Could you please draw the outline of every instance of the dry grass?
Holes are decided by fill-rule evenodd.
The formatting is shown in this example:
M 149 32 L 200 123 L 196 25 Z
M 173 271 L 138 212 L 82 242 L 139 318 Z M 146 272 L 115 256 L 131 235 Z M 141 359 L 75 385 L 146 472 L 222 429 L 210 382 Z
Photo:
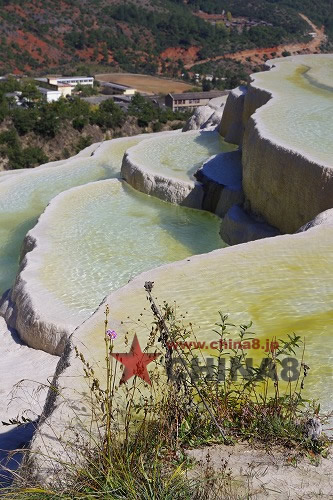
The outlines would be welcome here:
M 186 91 L 188 91 L 194 86 L 189 84 L 175 80 L 146 75 L 125 73 L 109 73 L 107 74 L 102 74 L 96 75 L 96 78 L 101 81 L 110 82 L 126 85 L 136 88 L 138 91 L 143 92 L 157 94 L 161 93 L 166 94 L 172 92 L 176 92 L 180 93 Z

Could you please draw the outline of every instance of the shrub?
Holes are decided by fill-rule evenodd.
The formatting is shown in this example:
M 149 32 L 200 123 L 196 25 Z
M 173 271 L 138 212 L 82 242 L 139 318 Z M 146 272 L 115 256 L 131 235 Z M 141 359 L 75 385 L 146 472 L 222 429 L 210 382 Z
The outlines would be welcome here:
M 15 148 L 19 147 L 19 140 L 18 135 L 15 129 L 11 129 L 0 133 L 0 144 L 5 144 L 10 147 Z
M 90 136 L 81 136 L 76 146 L 76 152 L 79 153 L 79 152 L 92 144 L 92 137 Z
M 51 105 L 43 104 L 38 110 L 38 116 L 35 122 L 34 131 L 40 135 L 46 137 L 55 137 L 60 129 L 60 118 L 56 112 L 56 108 Z
M 117 355 L 114 351 L 118 334 L 109 328 L 109 309 L 106 305 L 104 327 L 101 332 L 105 347 L 105 379 L 99 380 L 91 363 L 75 348 L 76 356 L 81 360 L 84 376 L 89 386 L 86 403 L 91 411 L 91 428 L 87 421 L 88 429 L 97 428 L 96 440 L 92 439 L 93 446 L 65 443 L 67 454 L 71 446 L 75 446 L 75 452 L 82 452 L 82 461 L 76 469 L 69 463 L 69 470 L 73 475 L 68 489 L 64 491 L 63 477 L 60 481 L 59 498 L 107 498 L 136 500 L 153 498 L 158 500 L 201 498 L 205 487 L 202 479 L 188 480 L 184 474 L 190 465 L 185 453 L 186 447 L 218 442 L 231 443 L 237 439 L 263 442 L 268 446 L 275 444 L 290 446 L 299 453 L 308 450 L 313 454 L 325 453 L 328 443 L 325 437 L 307 438 L 305 423 L 310 416 L 317 418 L 319 406 L 312 407 L 301 395 L 309 367 L 302 361 L 301 370 L 297 379 L 289 382 L 285 394 L 281 389 L 276 373 L 282 358 L 294 353 L 301 340 L 293 334 L 267 353 L 267 363 L 258 369 L 248 364 L 242 344 L 254 339 L 251 324 L 237 326 L 229 322 L 228 315 L 220 313 L 214 331 L 223 345 L 237 330 L 240 347 L 224 350 L 221 346 L 217 351 L 217 366 L 211 370 L 192 370 L 203 357 L 203 352 L 194 352 L 189 342 L 193 335 L 193 325 L 173 307 L 164 302 L 159 306 L 152 295 L 153 283 L 145 282 L 145 288 L 153 317 L 152 327 L 148 329 L 149 334 L 148 345 L 150 352 L 155 346 L 156 365 L 150 376 L 151 386 L 135 375 L 132 385 L 123 383 Z M 53 492 L 40 498 L 57 498 L 57 485 L 53 485 Z M 221 360 L 230 356 L 230 369 L 224 370 Z M 235 370 L 245 370 L 248 375 L 239 379 L 235 378 Z M 37 484 L 26 493 L 44 493 Z M 227 495 L 224 489 L 216 498 L 241 498 Z M 20 498 L 32 498 L 23 496 L 25 488 L 20 488 Z M 137 364 L 137 374 L 141 370 Z
M 39 165 L 48 162 L 48 158 L 42 150 L 38 147 L 29 147 L 22 149 L 15 147 L 10 147 L 8 150 L 8 157 L 10 162 L 10 166 L 12 169 L 31 168 Z
M 75 128 L 77 130 L 82 131 L 84 127 L 88 124 L 88 119 L 82 116 L 78 116 L 80 117 L 75 117 L 72 122 L 73 128 Z
M 90 115 L 90 121 L 92 124 L 96 124 L 105 130 L 109 128 L 116 128 L 121 127 L 125 120 L 125 116 L 122 110 L 118 105 L 114 103 L 113 99 L 108 99 L 102 102 L 97 110 Z
M 1 96 L 1 93 L 0 96 L 0 124 L 9 114 L 9 107 L 7 99 Z
M 34 109 L 24 109 L 21 108 L 13 110 L 12 115 L 13 123 L 17 131 L 20 135 L 24 135 L 29 132 L 33 130 L 36 125 L 38 117 L 37 111 Z
M 154 133 L 155 132 L 160 132 L 162 129 L 162 123 L 160 122 L 154 122 L 152 128 Z

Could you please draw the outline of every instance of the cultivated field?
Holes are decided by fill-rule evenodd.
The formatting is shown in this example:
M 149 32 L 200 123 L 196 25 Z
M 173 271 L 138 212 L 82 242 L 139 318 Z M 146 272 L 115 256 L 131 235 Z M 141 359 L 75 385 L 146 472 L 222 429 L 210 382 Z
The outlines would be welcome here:
M 130 86 L 135 88 L 139 91 L 154 94 L 158 94 L 160 93 L 167 94 L 171 92 L 178 93 L 190 90 L 193 86 L 176 80 L 156 77 L 147 75 L 124 73 L 110 73 L 106 74 L 95 75 L 97 80 L 116 83 Z

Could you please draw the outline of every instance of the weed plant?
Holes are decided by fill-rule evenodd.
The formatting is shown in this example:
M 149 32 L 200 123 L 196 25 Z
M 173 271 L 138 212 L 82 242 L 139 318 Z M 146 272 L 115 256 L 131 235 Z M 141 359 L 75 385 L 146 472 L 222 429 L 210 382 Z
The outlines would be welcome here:
M 190 479 L 188 474 L 193 464 L 186 454 L 186 448 L 219 443 L 230 445 L 240 440 L 271 447 L 275 445 L 292 449 L 295 454 L 326 455 L 329 443 L 323 433 L 311 434 L 308 429 L 319 421 L 319 405 L 306 400 L 302 395 L 309 368 L 304 361 L 304 345 L 302 351 L 299 374 L 282 384 L 277 373 L 285 357 L 295 356 L 302 343 L 300 337 L 293 334 L 286 340 L 279 339 L 279 346 L 270 350 L 258 369 L 250 365 L 244 342 L 254 339 L 251 324 L 236 325 L 230 322 L 227 314 L 220 313 L 214 331 L 221 341 L 216 352 L 216 363 L 208 370 L 194 370 L 201 363 L 206 363 L 205 351 L 196 349 L 181 350 L 178 346 L 194 337 L 194 327 L 176 307 L 165 302 L 160 307 L 152 295 L 153 283 L 147 281 L 145 288 L 153 319 L 145 352 L 151 352 L 153 348 L 161 355 L 150 366 L 151 386 L 136 375 L 129 383 L 121 383 L 122 366 L 113 355 L 117 340 L 117 333 L 109 329 L 109 307 L 106 307 L 103 338 L 105 345 L 105 381 L 96 376 L 94 368 L 75 347 L 76 356 L 81 359 L 84 374 L 89 386 L 89 400 L 92 421 L 98 430 L 94 445 L 82 447 L 82 461 L 71 470 L 68 491 L 50 491 L 34 486 L 27 489 L 27 479 L 21 488 L 17 485 L 6 494 L 11 498 L 90 498 L 157 500 L 207 498 L 213 476 L 206 471 L 199 477 Z M 231 475 L 226 469 L 219 478 L 218 498 L 246 498 L 235 493 Z M 225 343 L 237 332 L 240 347 L 224 350 Z M 236 373 L 243 373 L 242 377 L 236 377 Z M 228 358 L 228 367 L 224 362 Z

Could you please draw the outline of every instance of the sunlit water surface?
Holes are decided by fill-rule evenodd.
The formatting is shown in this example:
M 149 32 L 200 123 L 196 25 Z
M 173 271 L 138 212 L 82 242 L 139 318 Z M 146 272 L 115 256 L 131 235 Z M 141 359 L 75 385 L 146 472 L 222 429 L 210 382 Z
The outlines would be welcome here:
M 91 181 L 115 177 L 119 175 L 123 155 L 126 149 L 138 143 L 143 137 L 132 137 L 124 139 L 105 142 L 93 157 L 80 157 L 60 162 L 57 166 L 43 167 L 17 173 L 4 173 L 0 178 L 0 295 L 12 285 L 17 271 L 21 245 L 26 234 L 36 223 L 38 218 L 52 198 L 61 192 L 78 185 L 82 185 Z
M 35 266 L 30 271 L 34 280 L 41 281 L 44 289 L 53 296 L 54 302 L 66 310 L 66 318 L 75 318 L 78 324 L 97 308 L 103 298 L 112 291 L 126 284 L 129 280 L 143 271 L 199 253 L 204 253 L 222 247 L 223 243 L 219 235 L 220 219 L 210 213 L 177 206 L 137 192 L 123 182 L 116 180 L 108 180 L 89 184 L 64 193 L 52 203 L 41 218 L 36 228 L 41 236 L 38 247 L 33 251 Z M 59 317 L 65 320 L 60 310 Z
M 191 132 L 183 133 L 173 137 L 159 137 L 153 138 L 146 142 L 131 149 L 130 153 L 135 162 L 139 164 L 148 170 L 185 181 L 194 180 L 193 175 L 200 166 L 211 156 L 223 152 L 234 151 L 237 147 L 225 141 L 216 131 L 207 131 L 205 132 Z
M 309 156 L 316 161 L 323 162 L 329 166 L 333 167 L 333 55 L 306 55 L 283 59 L 278 59 L 273 62 L 278 66 L 272 70 L 255 74 L 254 79 L 256 85 L 273 92 L 278 99 L 259 109 L 258 113 L 262 130 L 276 141 L 287 147 Z
M 333 323 L 333 227 L 320 227 L 294 237 L 283 236 L 228 248 L 220 252 L 214 252 L 202 258 L 195 258 L 190 262 L 151 272 L 148 279 L 155 282 L 154 293 L 160 303 L 165 300 L 169 303 L 176 301 L 181 313 L 188 312 L 188 321 L 192 322 L 197 341 L 219 340 L 215 324 L 219 319 L 219 311 L 230 314 L 230 321 L 236 324 L 253 323 L 251 330 L 257 334 L 262 346 L 266 346 L 266 339 L 288 339 L 288 334 L 298 334 L 305 343 L 295 352 L 299 363 L 302 358 L 303 345 L 305 348 L 304 361 L 310 368 L 305 384 L 305 396 L 319 399 L 323 410 L 333 410 L 331 395 L 333 388 L 333 352 L 332 345 Z M 122 332 L 137 333 L 141 344 L 145 345 L 150 331 L 143 325 L 151 324 L 152 314 L 144 311 L 146 300 L 144 288 L 145 277 L 135 281 L 135 287 L 123 292 L 127 300 L 117 299 L 117 291 L 109 303 L 112 326 Z M 103 322 L 103 309 L 83 329 L 82 342 L 88 341 L 96 358 L 103 359 L 103 340 L 101 334 Z M 252 359 L 257 366 L 265 355 L 264 349 L 247 351 Z M 217 355 L 216 350 L 208 349 L 203 354 L 213 357 Z M 143 311 L 144 315 L 140 323 L 133 323 Z M 286 384 L 282 382 L 282 390 L 286 390 Z M 132 321 L 127 320 L 129 314 Z

